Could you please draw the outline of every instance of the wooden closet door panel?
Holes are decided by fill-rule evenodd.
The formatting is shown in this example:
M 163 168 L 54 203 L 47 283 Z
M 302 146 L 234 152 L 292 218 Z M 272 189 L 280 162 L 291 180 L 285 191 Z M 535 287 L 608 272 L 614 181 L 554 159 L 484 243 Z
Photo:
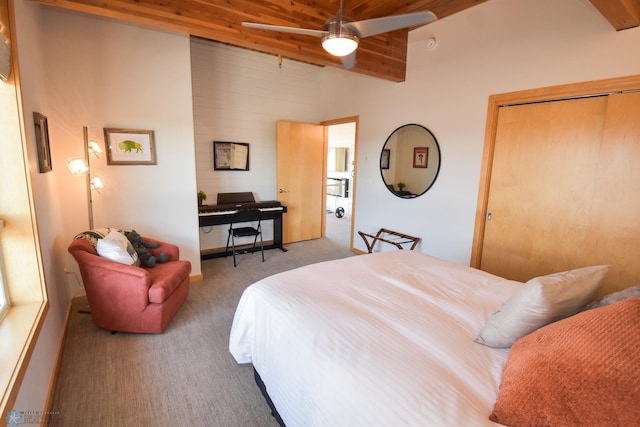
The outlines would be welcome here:
M 585 264 L 608 264 L 615 261 L 607 275 L 600 295 L 634 285 L 640 285 L 640 93 L 636 93 L 609 95 L 603 134 L 603 142 L 599 156 L 600 160 L 590 216 L 589 234 L 585 246 Z
M 481 269 L 510 279 L 524 281 L 536 276 L 575 267 L 576 252 L 583 249 L 589 225 L 587 214 L 592 199 L 606 105 L 606 97 L 596 97 L 504 107 L 500 108 L 488 200 L 488 214 L 492 218 L 486 222 L 482 252 Z

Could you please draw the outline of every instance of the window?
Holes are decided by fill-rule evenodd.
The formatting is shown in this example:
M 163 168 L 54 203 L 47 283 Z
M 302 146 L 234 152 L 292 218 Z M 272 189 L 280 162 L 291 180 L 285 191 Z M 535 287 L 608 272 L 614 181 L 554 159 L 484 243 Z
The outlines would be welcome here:
M 6 311 L 0 325 L 0 341 L 2 348 L 0 355 L 0 417 L 4 417 L 11 410 L 19 391 L 19 386 L 25 374 L 45 318 L 48 307 L 41 263 L 39 257 L 36 230 L 30 198 L 28 171 L 25 161 L 27 146 L 22 134 L 19 112 L 20 101 L 14 79 L 7 81 L 0 79 L 0 152 L 0 181 L 3 185 L 0 191 L 0 208 L 4 220 L 3 229 L 0 233 L 0 245 L 3 249 L 0 260 L 0 268 L 2 304 Z

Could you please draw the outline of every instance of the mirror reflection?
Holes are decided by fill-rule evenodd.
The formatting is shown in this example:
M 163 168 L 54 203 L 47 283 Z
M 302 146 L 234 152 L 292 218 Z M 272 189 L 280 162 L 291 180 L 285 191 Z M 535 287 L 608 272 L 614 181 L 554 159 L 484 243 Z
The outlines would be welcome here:
M 423 126 L 415 124 L 407 124 L 396 129 L 387 139 L 382 150 L 380 160 L 380 169 L 383 180 L 388 190 L 398 197 L 407 198 L 414 198 L 423 194 L 432 186 L 436 179 L 440 168 L 440 150 L 437 140 L 429 130 Z
M 327 159 L 328 163 L 328 172 L 347 172 L 347 147 L 330 147 L 329 150 Z

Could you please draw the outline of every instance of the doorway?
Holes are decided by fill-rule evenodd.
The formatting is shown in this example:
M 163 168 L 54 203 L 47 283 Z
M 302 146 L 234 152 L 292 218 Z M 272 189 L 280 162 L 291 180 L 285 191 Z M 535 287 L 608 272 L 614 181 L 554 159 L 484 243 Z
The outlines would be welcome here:
M 353 239 L 354 198 L 357 137 L 357 118 L 351 117 L 322 123 L 327 128 L 327 161 L 325 213 L 326 213 L 324 237 L 335 242 L 344 247 L 353 248 Z

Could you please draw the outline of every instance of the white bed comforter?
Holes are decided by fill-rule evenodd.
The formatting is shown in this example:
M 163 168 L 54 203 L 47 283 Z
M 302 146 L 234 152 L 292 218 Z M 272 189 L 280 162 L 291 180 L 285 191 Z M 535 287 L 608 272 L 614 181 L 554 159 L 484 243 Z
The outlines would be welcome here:
M 507 352 L 482 346 L 473 342 L 486 320 L 521 284 L 464 266 L 437 259 L 419 252 L 400 250 L 358 256 L 311 265 L 272 276 L 256 283 L 246 289 L 238 305 L 230 335 L 230 351 L 238 363 L 252 363 L 264 382 L 268 392 L 287 427 L 333 426 L 471 426 L 496 425 L 487 419 L 496 399 Z

